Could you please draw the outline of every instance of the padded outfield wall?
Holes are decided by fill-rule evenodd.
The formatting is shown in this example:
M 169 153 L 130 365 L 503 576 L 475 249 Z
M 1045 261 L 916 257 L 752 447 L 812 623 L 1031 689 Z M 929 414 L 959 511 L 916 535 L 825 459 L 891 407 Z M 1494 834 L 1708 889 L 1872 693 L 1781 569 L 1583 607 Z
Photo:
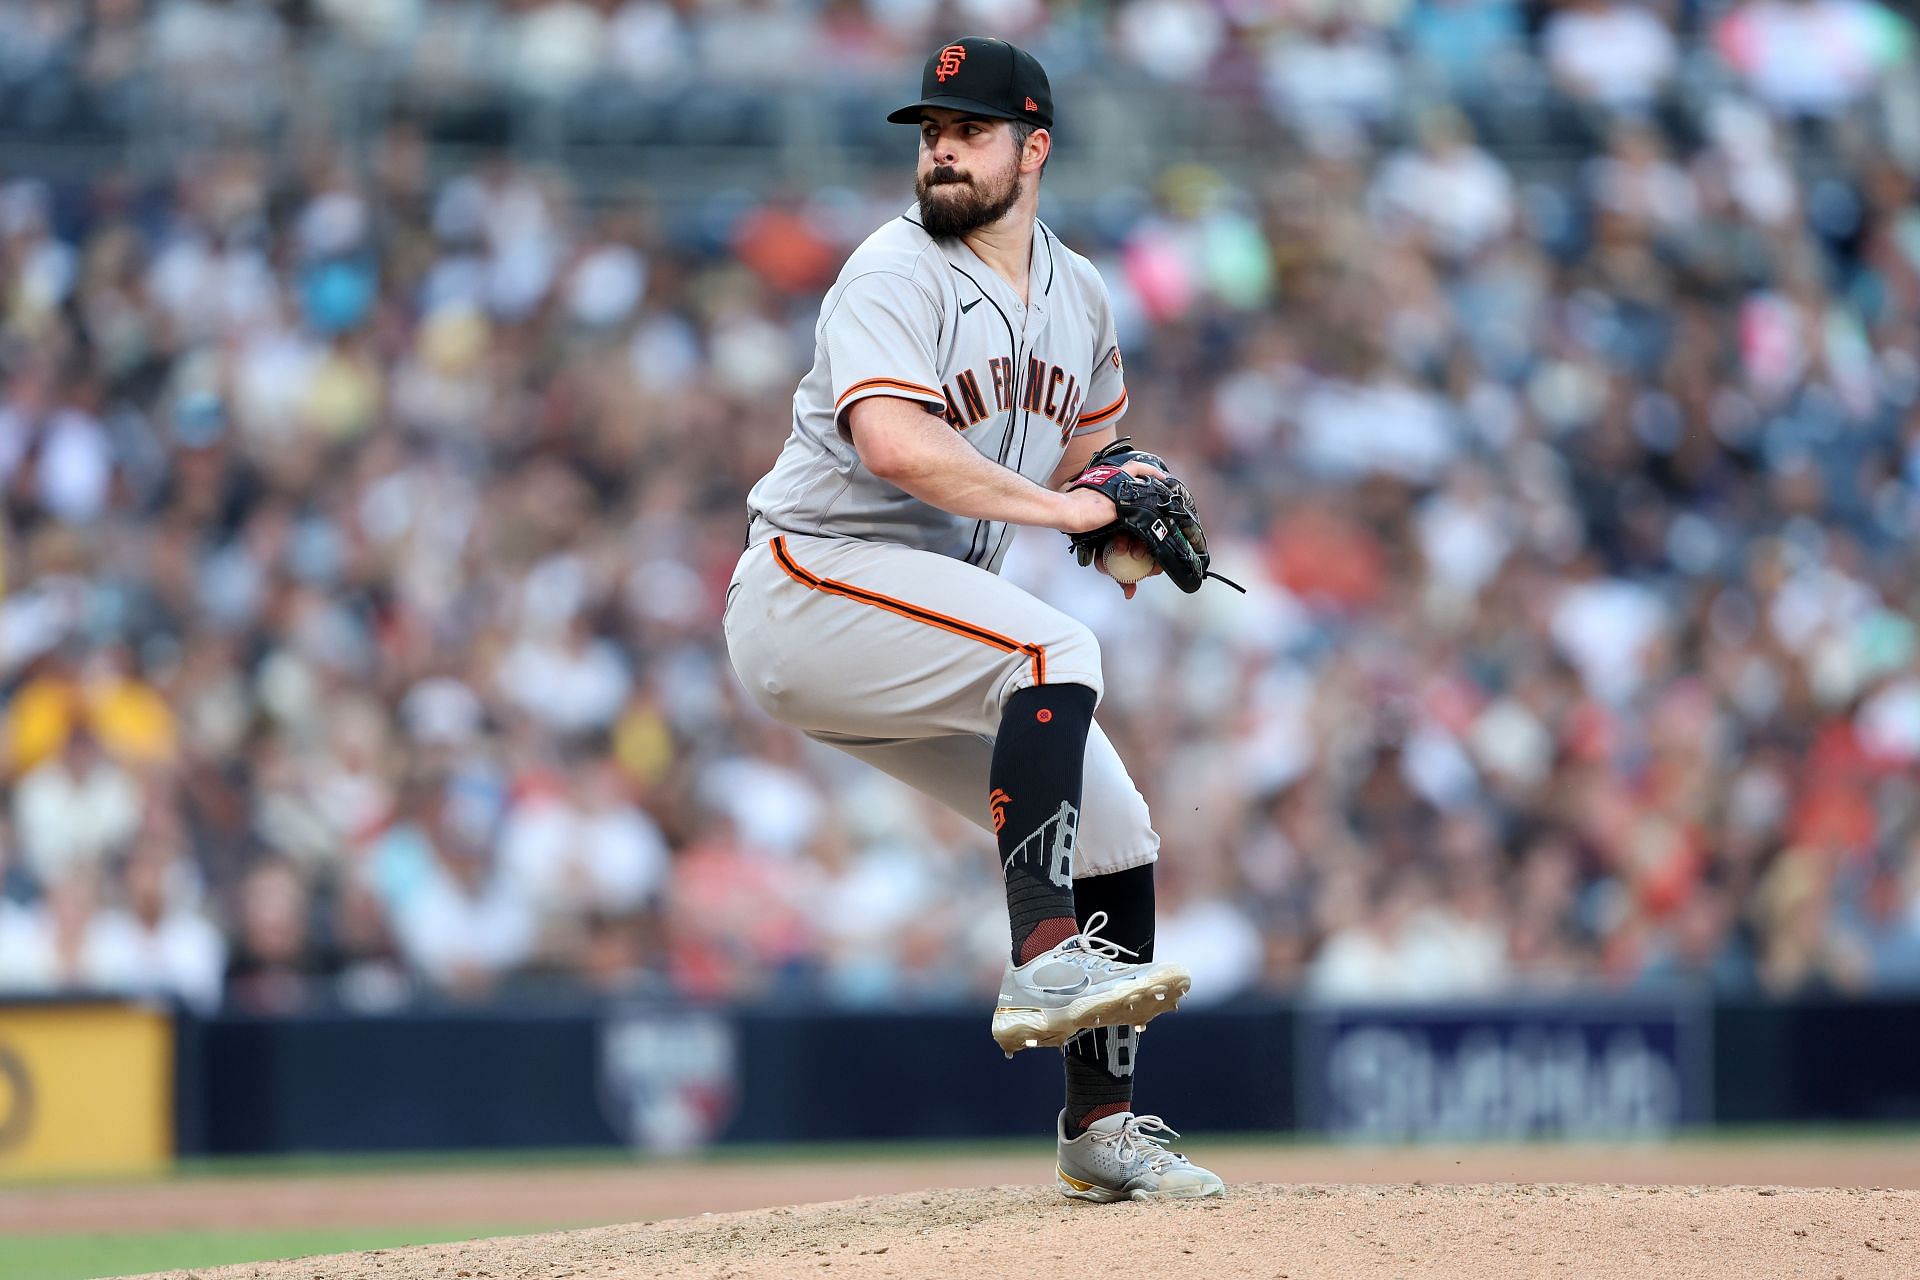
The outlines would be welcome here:
M 718 1010 L 639 1004 L 535 1010 L 471 1010 L 372 1018 L 329 1016 L 182 1020 L 176 1122 L 182 1151 L 207 1153 L 628 1145 L 670 1151 L 704 1144 L 958 1138 L 1028 1134 L 1051 1120 L 1061 1090 L 1058 1054 L 1032 1051 L 1007 1061 L 989 1039 L 983 1010 L 862 1013 L 793 1007 Z M 1920 1000 L 1715 1003 L 1676 998 L 1443 1007 L 1340 1009 L 1265 1002 L 1180 1012 L 1153 1025 L 1141 1066 L 1140 1097 L 1148 1107 L 1176 1080 L 1183 1132 L 1284 1132 L 1359 1141 L 1652 1138 L 1709 1125 L 1920 1121 Z
M 1006 1061 L 989 1038 L 983 1010 L 880 1014 L 791 1006 L 722 1010 L 619 1002 L 418 1011 L 387 1015 L 211 1016 L 110 1002 L 0 1004 L 0 1177 L 150 1169 L 177 1155 L 632 1146 L 669 1152 L 711 1144 L 1025 1136 L 1050 1122 L 1061 1091 L 1058 1054 L 1032 1051 Z M 1165 1106 L 1187 1132 L 1275 1132 L 1365 1142 L 1655 1138 L 1714 1125 L 1920 1121 L 1920 1000 L 1721 1002 L 1666 998 L 1467 1006 L 1335 1008 L 1260 1001 L 1183 1012 L 1154 1024 L 1138 1084 L 1143 1106 Z

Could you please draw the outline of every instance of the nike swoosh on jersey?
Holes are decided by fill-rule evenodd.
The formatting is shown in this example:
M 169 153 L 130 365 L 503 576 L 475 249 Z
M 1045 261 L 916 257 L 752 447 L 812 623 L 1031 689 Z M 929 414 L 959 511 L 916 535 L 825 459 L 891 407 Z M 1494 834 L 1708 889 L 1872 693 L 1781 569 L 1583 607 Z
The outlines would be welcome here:
M 960 309 L 963 314 L 967 313 L 974 307 L 978 305 L 983 299 L 977 298 L 970 303 L 962 304 Z

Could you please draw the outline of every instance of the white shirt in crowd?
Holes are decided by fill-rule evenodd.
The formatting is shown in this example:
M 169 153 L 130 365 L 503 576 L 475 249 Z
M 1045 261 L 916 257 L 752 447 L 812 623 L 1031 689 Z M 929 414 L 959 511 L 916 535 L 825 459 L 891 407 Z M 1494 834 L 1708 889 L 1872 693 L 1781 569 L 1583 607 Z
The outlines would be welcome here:
M 1330 937 L 1307 971 L 1305 992 L 1312 999 L 1334 1002 L 1343 1001 L 1442 1000 L 1497 992 L 1507 975 L 1506 938 L 1498 924 L 1468 920 L 1441 909 L 1428 909 L 1416 913 L 1397 928 L 1389 919 L 1371 920 L 1341 929 Z
M 1368 196 L 1372 216 L 1387 228 L 1410 225 L 1424 232 L 1441 252 L 1464 258 L 1504 234 L 1514 219 L 1514 199 L 1511 178 L 1498 160 L 1476 146 L 1458 145 L 1439 152 L 1406 148 L 1385 160 Z
M 150 929 L 128 911 L 100 911 L 87 923 L 74 968 L 62 963 L 50 910 L 0 903 L 0 992 L 43 994 L 77 991 L 135 996 L 177 996 L 204 1013 L 220 1005 L 227 946 L 218 929 L 197 912 L 174 908 Z
M 131 838 L 140 819 L 142 798 L 137 781 L 125 770 L 105 758 L 96 761 L 83 775 L 75 776 L 63 760 L 54 757 L 29 772 L 14 792 L 13 812 L 16 834 L 27 865 L 41 885 L 60 878 L 74 866 L 97 863 L 107 852 Z
M 150 928 L 132 914 L 119 909 L 100 913 L 88 924 L 83 963 L 91 987 L 120 993 L 152 995 L 176 995 L 204 1013 L 219 1007 L 226 956 L 226 942 L 212 923 L 197 913 L 175 907 Z
M 1229 998 L 1253 987 L 1260 977 L 1265 951 L 1258 928 L 1245 914 L 1221 898 L 1204 898 L 1174 905 L 1160 912 L 1155 925 L 1155 956 L 1177 959 L 1192 975 L 1193 986 L 1187 1002 L 1211 1003 Z
M 1760 0 L 1730 11 L 1716 35 L 1724 55 L 1744 74 L 1757 97 L 1782 114 L 1837 115 L 1870 90 L 1878 78 L 1882 60 L 1897 44 L 1888 31 L 1892 20 L 1884 7 L 1866 0 Z
M 541 913 L 562 913 L 596 909 L 618 914 L 634 912 L 660 892 L 668 869 L 667 846 L 658 828 L 642 810 L 624 804 L 589 810 L 559 795 L 532 797 L 509 813 L 501 832 L 498 851 L 503 876 L 528 903 Z
M 1676 41 L 1670 29 L 1644 4 L 1615 2 L 1598 9 L 1573 8 L 1556 10 L 1546 23 L 1543 36 L 1546 58 L 1554 75 L 1580 96 L 1617 110 L 1643 110 L 1650 106 L 1673 74 L 1677 59 Z
M 504 875 L 493 874 L 471 891 L 437 866 L 428 881 L 395 910 L 395 932 L 410 967 L 440 986 L 454 985 L 468 974 L 496 975 L 519 965 L 532 955 L 537 939 L 537 924 L 533 909 Z
M 617 648 L 607 640 L 591 639 L 574 645 L 525 639 L 508 652 L 497 677 L 504 693 L 524 711 L 556 732 L 571 733 L 589 731 L 612 723 L 626 699 L 631 680 Z
M 819 826 L 827 807 L 817 786 L 801 771 L 768 760 L 742 755 L 728 758 L 712 766 L 699 783 L 703 801 L 726 813 L 736 826 L 741 842 L 757 852 L 783 857 L 798 857 Z
M 1129 60 L 1158 79 L 1179 85 L 1204 76 L 1224 43 L 1227 25 L 1214 6 L 1199 0 L 1141 0 L 1122 9 L 1117 19 L 1116 36 L 1121 53 Z
M 1555 643 L 1579 671 L 1587 688 L 1599 698 L 1616 703 L 1625 701 L 1643 683 L 1646 650 L 1666 626 L 1666 611 L 1658 596 L 1647 586 L 1622 579 L 1597 579 L 1568 587 L 1554 608 L 1550 626 Z
M 71 985 L 63 976 L 54 944 L 52 922 L 44 910 L 0 901 L 0 991 L 10 994 L 49 993 Z

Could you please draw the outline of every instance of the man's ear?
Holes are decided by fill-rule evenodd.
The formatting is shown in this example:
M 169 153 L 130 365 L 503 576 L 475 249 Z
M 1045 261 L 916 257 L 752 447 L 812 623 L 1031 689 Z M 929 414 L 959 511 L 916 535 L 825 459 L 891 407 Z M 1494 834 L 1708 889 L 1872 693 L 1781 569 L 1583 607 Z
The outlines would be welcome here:
M 1027 139 L 1020 161 L 1022 171 L 1036 171 L 1043 167 L 1050 154 L 1051 142 L 1050 131 L 1043 128 L 1034 131 Z

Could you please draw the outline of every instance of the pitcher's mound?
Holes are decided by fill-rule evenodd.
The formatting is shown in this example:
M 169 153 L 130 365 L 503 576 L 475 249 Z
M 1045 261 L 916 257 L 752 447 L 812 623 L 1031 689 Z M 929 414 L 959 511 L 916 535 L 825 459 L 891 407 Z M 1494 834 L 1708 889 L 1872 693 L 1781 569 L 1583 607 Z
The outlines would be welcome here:
M 1333 1280 L 1343 1277 L 1612 1278 L 1912 1280 L 1920 1274 L 1920 1192 L 1889 1190 L 1599 1185 L 1329 1186 L 1255 1184 L 1231 1187 L 1225 1200 L 1103 1206 L 1066 1201 L 1050 1188 L 1010 1187 L 934 1191 L 569 1232 L 203 1270 L 199 1280 L 519 1280 L 532 1277 L 617 1277 L 623 1280 L 748 1280 L 755 1277 L 966 1278 L 1037 1280 L 1095 1275 Z

